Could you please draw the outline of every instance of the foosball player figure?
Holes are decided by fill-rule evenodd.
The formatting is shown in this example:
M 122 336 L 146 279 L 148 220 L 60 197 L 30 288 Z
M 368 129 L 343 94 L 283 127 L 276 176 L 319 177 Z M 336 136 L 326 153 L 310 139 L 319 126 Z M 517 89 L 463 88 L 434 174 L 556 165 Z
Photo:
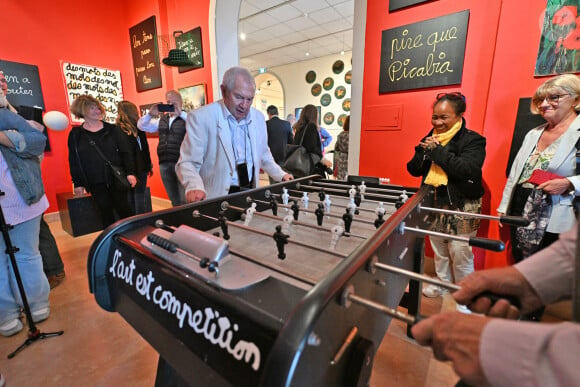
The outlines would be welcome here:
M 377 218 L 374 223 L 375 228 L 377 229 L 386 221 L 383 218 L 384 214 L 385 213 L 377 213 Z
M 323 222 L 324 214 L 324 207 L 323 203 L 318 203 L 318 206 L 316 210 L 315 209 L 315 213 L 317 220 L 317 222 L 318 226 L 322 226 Z
M 331 240 L 329 249 L 331 250 L 335 250 L 336 245 L 341 236 L 344 234 L 343 221 L 341 220 L 336 224 L 338 225 L 333 226 L 331 230 L 332 238 Z
M 252 203 L 251 206 L 252 207 L 247 208 L 245 214 L 246 214 L 245 218 L 244 223 L 245 226 L 249 226 L 250 223 L 256 210 L 256 203 Z
M 330 196 L 329 194 L 325 194 L 324 203 L 324 209 L 326 214 L 330 213 L 331 203 Z
M 282 196 L 282 201 L 284 205 L 288 205 L 289 201 L 289 196 L 288 191 L 286 187 L 283 187 L 282 190 L 283 194 L 282 192 L 281 198 Z
M 362 199 L 364 199 L 364 195 L 366 191 L 366 187 L 367 188 L 364 181 L 361 181 L 361 184 L 360 184 L 358 189 L 361 195 Z
M 349 190 L 348 189 L 349 198 L 354 199 L 354 197 L 357 192 L 356 186 L 354 185 L 353 184 Z
M 323 201 L 324 201 L 326 195 L 324 189 L 325 188 L 321 188 L 319 192 L 318 193 L 319 200 L 322 202 Z
M 352 225 L 353 217 L 351 213 L 350 213 L 348 208 L 346 209 L 345 210 L 345 214 L 343 214 L 342 219 L 344 221 L 344 225 L 345 233 L 350 233 L 351 223 Z M 348 236 L 347 234 L 344 235 Z
M 278 252 L 278 258 L 282 260 L 286 258 L 286 255 L 284 251 L 284 245 L 289 243 L 288 242 L 289 235 L 284 234 L 282 231 L 282 227 L 281 225 L 277 225 L 275 229 L 276 229 L 276 231 L 273 235 L 273 239 L 275 240 L 277 246 Z
M 299 214 L 299 207 L 296 200 L 293 200 L 293 204 L 292 204 L 291 208 L 293 212 L 293 214 L 294 220 L 298 220 Z
M 272 212 L 274 216 L 277 216 L 278 208 L 278 204 L 276 199 L 275 198 L 271 198 L 270 200 L 270 204 Z
M 301 199 L 303 207 L 303 208 L 308 209 L 309 201 L 308 193 L 307 192 L 303 192 L 303 195 Z
M 289 234 L 290 232 L 290 226 L 292 225 L 293 219 L 292 215 L 288 214 L 283 218 L 284 226 L 284 233 Z
M 348 211 L 349 211 L 351 215 L 357 214 L 357 207 L 354 201 L 354 198 L 351 198 L 349 203 L 348 203 L 346 207 Z
M 402 194 L 401 194 L 396 202 L 395 206 L 398 210 L 408 199 L 408 196 L 406 192 L 406 190 L 403 190 Z
M 219 214 L 218 221 L 220 226 L 222 230 L 224 240 L 229 240 L 230 236 L 228 232 L 227 217 L 226 219 L 224 211 L 220 211 Z
M 355 194 L 354 201 L 357 207 L 355 210 L 355 214 L 358 215 L 359 213 L 358 207 L 360 207 L 361 203 L 361 196 L 360 192 L 357 191 Z
M 378 217 L 380 213 L 383 217 L 384 216 L 386 212 L 386 208 L 385 210 L 383 202 L 379 202 L 377 207 L 375 209 L 375 213 Z

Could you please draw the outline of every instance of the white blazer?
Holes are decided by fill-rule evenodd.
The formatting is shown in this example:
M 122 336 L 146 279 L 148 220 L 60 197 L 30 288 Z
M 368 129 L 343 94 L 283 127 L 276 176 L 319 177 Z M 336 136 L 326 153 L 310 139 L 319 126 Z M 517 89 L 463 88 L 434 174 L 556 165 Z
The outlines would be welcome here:
M 575 145 L 580 137 L 580 115 L 571 124 L 564 134 L 552 160 L 549 165 L 548 170 L 549 171 L 565 177 L 570 180 L 574 187 L 574 194 L 566 193 L 562 195 L 551 195 L 552 205 L 552 210 L 546 232 L 561 233 L 570 229 L 574 224 L 576 219 L 573 207 L 573 200 L 575 195 L 580 195 L 580 176 L 576 174 L 576 149 Z M 519 179 L 526 161 L 535 147 L 547 124 L 543 124 L 533 129 L 527 133 L 521 146 L 514 160 L 504 189 L 502 199 L 497 211 L 501 213 L 507 214 L 515 186 Z
M 203 190 L 206 194 L 207 199 L 227 195 L 231 184 L 236 165 L 230 129 L 227 121 L 228 111 L 222 100 L 220 100 L 189 112 L 186 122 L 186 133 L 180 149 L 180 158 L 176 165 L 176 172 L 186 192 L 193 190 Z M 247 118 L 249 123 L 248 130 L 253 158 L 253 181 L 255 187 L 259 187 L 259 179 L 260 169 L 265 170 L 275 181 L 280 181 L 286 173 L 275 162 L 270 152 L 267 142 L 267 132 L 264 115 L 256 109 L 251 108 Z

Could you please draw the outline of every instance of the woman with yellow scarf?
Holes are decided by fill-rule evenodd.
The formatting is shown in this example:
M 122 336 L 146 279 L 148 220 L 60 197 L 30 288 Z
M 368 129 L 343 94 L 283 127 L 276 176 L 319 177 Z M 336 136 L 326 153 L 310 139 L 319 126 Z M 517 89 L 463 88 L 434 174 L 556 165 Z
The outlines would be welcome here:
M 485 157 L 486 138 L 466 128 L 463 116 L 466 109 L 465 97 L 460 93 L 443 93 L 437 95 L 431 119 L 432 129 L 427 136 L 423 138 L 415 148 L 415 154 L 406 166 L 410 175 L 423 177 L 423 183 L 434 187 L 434 207 L 474 213 L 481 213 L 481 199 L 484 193 L 481 170 Z M 474 270 L 472 249 L 467 242 L 453 241 L 438 237 L 429 237 L 434 252 L 435 270 L 440 280 L 455 283 L 459 282 Z M 453 215 L 436 214 L 430 218 L 430 227 L 435 231 L 469 237 L 475 236 L 479 225 L 479 220 Z M 436 297 L 444 294 L 449 291 L 435 285 L 430 285 L 423 289 L 423 294 L 428 297 Z M 458 310 L 468 312 L 468 308 L 458 304 Z

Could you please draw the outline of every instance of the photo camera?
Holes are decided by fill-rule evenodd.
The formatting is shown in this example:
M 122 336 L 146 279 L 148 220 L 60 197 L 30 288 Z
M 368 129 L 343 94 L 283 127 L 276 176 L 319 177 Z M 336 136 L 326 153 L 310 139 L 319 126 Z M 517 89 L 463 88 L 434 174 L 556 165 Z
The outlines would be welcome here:
M 175 106 L 172 104 L 158 104 L 157 107 L 159 112 L 174 112 L 175 110 Z

